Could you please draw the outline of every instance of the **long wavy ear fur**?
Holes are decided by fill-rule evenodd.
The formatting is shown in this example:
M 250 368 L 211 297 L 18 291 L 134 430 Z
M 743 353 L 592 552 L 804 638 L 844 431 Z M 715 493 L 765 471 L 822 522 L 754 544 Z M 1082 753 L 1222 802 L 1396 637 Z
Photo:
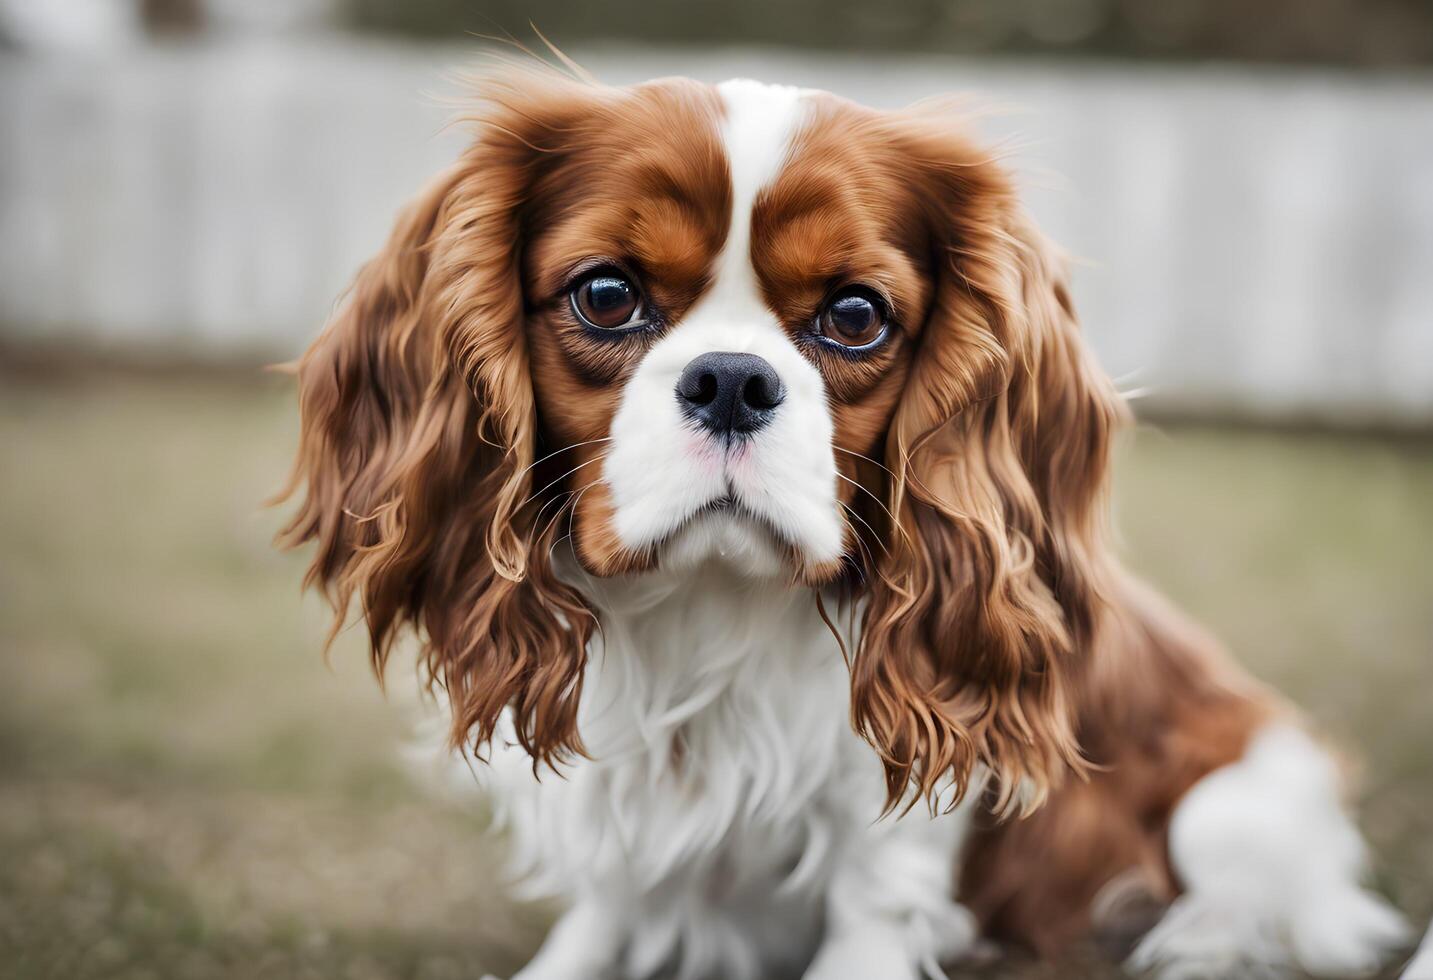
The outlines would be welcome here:
M 853 670 L 853 712 L 856 725 L 877 747 L 885 761 L 889 806 L 896 807 L 913 787 L 915 797 L 950 806 L 964 795 L 979 766 L 989 771 L 997 811 L 1032 810 L 1065 773 L 1086 769 L 1077 741 L 1071 693 L 1098 621 L 1105 570 L 1102 515 L 1111 434 L 1125 415 L 1122 401 L 1086 351 L 1069 298 L 1061 259 L 1023 214 L 1003 169 L 932 117 L 895 116 L 889 135 L 929 216 L 932 263 L 938 282 L 931 315 L 922 330 L 909 384 L 890 426 L 885 460 L 892 474 L 890 507 L 900 525 L 871 587 Z
M 581 749 L 575 721 L 586 648 L 595 620 L 581 594 L 555 578 L 548 559 L 555 527 L 538 528 L 530 484 L 537 425 L 523 325 L 524 303 L 520 264 L 526 194 L 542 168 L 551 138 L 591 95 L 591 87 L 541 72 L 509 72 L 488 86 L 476 144 L 404 212 L 383 251 L 363 269 L 346 304 L 299 364 L 301 444 L 287 495 L 300 496 L 298 510 L 279 538 L 284 546 L 317 545 L 305 584 L 320 586 L 335 610 L 335 633 L 356 597 L 367 625 L 375 669 L 381 672 L 396 637 L 409 627 L 418 635 L 430 682 L 442 690 L 453 712 L 452 740 L 481 748 L 491 739 L 503 708 L 511 707 L 516 737 L 535 760 L 551 764 Z

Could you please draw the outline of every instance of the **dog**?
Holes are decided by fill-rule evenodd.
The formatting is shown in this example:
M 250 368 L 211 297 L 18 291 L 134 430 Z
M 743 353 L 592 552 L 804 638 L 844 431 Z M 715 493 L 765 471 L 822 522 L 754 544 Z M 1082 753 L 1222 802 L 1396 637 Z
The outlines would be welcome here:
M 996 938 L 1050 954 L 1151 902 L 1162 914 L 1129 955 L 1131 967 L 1183 978 L 1303 970 L 1336 976 L 1374 971 L 1406 937 L 1400 916 L 1362 883 L 1366 849 L 1342 802 L 1340 769 L 1293 708 L 1228 661 L 1217 644 L 1117 564 L 1104 527 L 1111 444 L 1128 411 L 1081 337 L 1061 255 L 1023 212 L 1012 176 L 948 104 L 878 112 L 822 92 L 736 80 L 714 86 L 670 78 L 622 89 L 538 68 L 501 70 L 484 82 L 471 147 L 419 195 L 298 368 L 302 426 L 286 545 L 314 545 L 309 575 L 342 619 L 359 602 L 380 672 L 399 636 L 417 635 L 422 666 L 451 718 L 449 745 L 492 792 L 528 881 L 568 906 L 519 980 L 800 976 L 813 980 L 929 978 Z

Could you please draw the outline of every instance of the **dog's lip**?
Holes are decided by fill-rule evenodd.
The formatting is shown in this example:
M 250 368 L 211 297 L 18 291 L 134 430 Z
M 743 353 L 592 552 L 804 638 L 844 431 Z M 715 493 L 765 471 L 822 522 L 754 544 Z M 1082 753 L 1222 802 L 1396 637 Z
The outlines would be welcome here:
M 766 535 L 779 546 L 799 551 L 799 547 L 785 536 L 770 519 L 753 508 L 741 499 L 738 494 L 729 489 L 727 491 L 706 501 L 688 514 L 677 527 L 664 537 L 663 544 L 679 535 L 694 522 L 709 517 L 724 517 L 746 521 Z

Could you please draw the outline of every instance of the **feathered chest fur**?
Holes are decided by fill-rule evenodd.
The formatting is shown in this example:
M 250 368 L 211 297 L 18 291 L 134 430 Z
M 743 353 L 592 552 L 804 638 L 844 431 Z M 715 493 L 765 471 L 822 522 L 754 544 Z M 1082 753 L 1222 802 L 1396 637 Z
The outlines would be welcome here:
M 882 810 L 880 769 L 872 750 L 849 727 L 848 676 L 839 644 L 822 619 L 813 592 L 735 578 L 716 565 L 688 575 L 590 583 L 604 612 L 602 631 L 594 642 L 581 702 L 581 734 L 590 758 L 575 760 L 562 774 L 534 780 L 531 760 L 518 749 L 495 746 L 492 773 L 520 876 L 537 893 L 573 895 L 588 889 L 646 906 L 646 935 L 633 942 L 633 973 L 642 975 L 681 947 L 690 961 L 693 937 L 729 932 L 731 942 L 717 943 L 703 959 L 741 960 L 740 950 L 776 946 L 800 950 L 792 935 L 816 939 L 821 917 L 820 899 L 849 830 L 868 825 Z

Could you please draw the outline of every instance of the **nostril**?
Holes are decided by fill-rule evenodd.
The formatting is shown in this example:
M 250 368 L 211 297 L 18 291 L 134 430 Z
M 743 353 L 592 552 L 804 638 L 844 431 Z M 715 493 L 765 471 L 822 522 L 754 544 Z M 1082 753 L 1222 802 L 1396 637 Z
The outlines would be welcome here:
M 773 408 L 780 404 L 783 395 L 779 381 L 774 374 L 760 373 L 750 376 L 743 389 L 743 400 L 749 407 L 759 410 L 765 410 Z
M 721 381 L 714 372 L 689 370 L 682 375 L 677 386 L 677 393 L 684 402 L 696 407 L 710 406 L 720 395 Z
M 716 399 L 719 389 L 719 384 L 715 375 L 711 373 L 704 373 L 699 378 L 693 392 L 687 395 L 688 399 L 698 405 L 708 405 Z

